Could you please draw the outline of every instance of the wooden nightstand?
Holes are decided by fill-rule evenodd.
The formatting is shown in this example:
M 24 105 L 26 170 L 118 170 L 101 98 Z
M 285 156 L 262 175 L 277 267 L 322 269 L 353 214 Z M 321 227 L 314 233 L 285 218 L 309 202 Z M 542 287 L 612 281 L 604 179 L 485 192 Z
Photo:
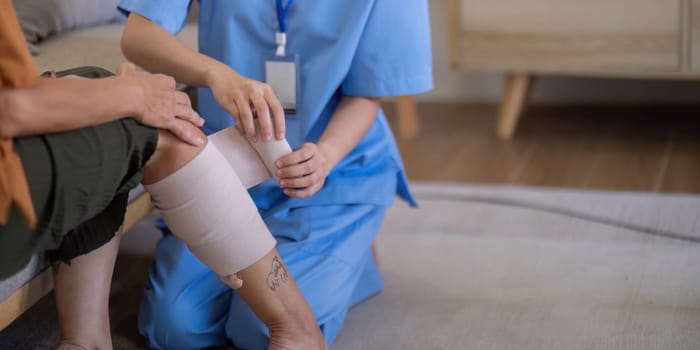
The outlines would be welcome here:
M 658 79 L 700 79 L 700 0 L 526 0 L 448 0 L 450 58 L 454 69 L 505 72 L 508 76 L 498 118 L 497 136 L 504 139 L 512 137 L 525 104 L 533 75 L 560 75 Z

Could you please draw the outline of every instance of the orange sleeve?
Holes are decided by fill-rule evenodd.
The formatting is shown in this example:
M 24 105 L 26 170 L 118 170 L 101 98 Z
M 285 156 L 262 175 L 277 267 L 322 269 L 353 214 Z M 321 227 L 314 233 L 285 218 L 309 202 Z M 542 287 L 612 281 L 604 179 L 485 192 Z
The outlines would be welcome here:
M 26 46 L 11 0 L 0 0 L 0 88 L 21 88 L 28 87 L 38 84 L 40 78 L 37 67 Z M 17 206 L 29 227 L 33 227 L 36 223 L 36 216 L 21 161 L 16 153 L 12 151 L 12 140 L 0 139 L 0 190 L 0 225 L 4 226 L 8 220 L 13 204 Z
M 0 88 L 5 87 L 26 87 L 34 85 L 39 82 L 39 73 L 36 65 L 28 50 L 11 0 L 0 0 Z

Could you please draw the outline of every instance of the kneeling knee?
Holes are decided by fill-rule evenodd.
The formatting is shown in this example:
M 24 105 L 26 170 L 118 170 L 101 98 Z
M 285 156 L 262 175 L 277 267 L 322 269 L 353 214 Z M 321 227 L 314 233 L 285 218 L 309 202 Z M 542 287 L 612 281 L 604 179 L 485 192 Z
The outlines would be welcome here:
M 173 303 L 142 303 L 138 323 L 139 332 L 147 339 L 149 347 L 157 349 L 193 349 L 219 345 L 226 340 L 223 331 L 218 334 L 210 331 L 216 326 L 211 324 L 211 318 L 196 311 L 196 306 L 181 302 Z

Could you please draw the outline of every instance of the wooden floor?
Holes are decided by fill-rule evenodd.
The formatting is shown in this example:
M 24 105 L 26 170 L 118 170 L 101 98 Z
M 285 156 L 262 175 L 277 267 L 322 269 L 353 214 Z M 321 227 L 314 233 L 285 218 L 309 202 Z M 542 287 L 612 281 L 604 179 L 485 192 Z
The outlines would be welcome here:
M 700 193 L 700 107 L 608 107 L 574 106 L 560 107 L 550 106 L 530 107 L 525 113 L 512 140 L 502 141 L 494 137 L 496 105 L 438 104 L 419 104 L 421 135 L 414 141 L 399 140 L 399 145 L 410 180 L 455 182 L 478 184 L 507 184 L 613 190 Z M 393 128 L 396 128 L 395 107 L 387 102 L 385 109 Z

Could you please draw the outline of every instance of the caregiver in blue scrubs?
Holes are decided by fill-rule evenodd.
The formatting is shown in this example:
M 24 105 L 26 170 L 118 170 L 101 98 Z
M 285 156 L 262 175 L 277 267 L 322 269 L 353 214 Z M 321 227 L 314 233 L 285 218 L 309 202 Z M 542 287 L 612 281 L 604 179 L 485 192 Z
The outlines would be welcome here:
M 130 15 L 122 39 L 123 52 L 131 60 L 150 71 L 170 74 L 183 83 L 198 87 L 198 109 L 207 122 L 203 128 L 208 134 L 234 124 L 252 140 L 286 137 L 295 152 L 277 161 L 279 182 L 270 179 L 249 191 L 278 244 L 277 248 L 310 306 L 329 345 L 341 328 L 349 308 L 382 291 L 382 280 L 370 249 L 387 210 L 396 195 L 413 205 L 397 146 L 378 100 L 383 97 L 421 93 L 432 89 L 432 65 L 427 0 L 312 0 L 200 1 L 198 54 L 180 43 L 174 37 L 184 26 L 190 4 L 189 0 L 121 0 L 119 7 Z M 231 344 L 242 349 L 266 349 L 270 332 L 244 302 L 189 252 L 183 243 L 167 233 L 159 243 L 139 313 L 139 329 L 153 348 L 189 349 Z

